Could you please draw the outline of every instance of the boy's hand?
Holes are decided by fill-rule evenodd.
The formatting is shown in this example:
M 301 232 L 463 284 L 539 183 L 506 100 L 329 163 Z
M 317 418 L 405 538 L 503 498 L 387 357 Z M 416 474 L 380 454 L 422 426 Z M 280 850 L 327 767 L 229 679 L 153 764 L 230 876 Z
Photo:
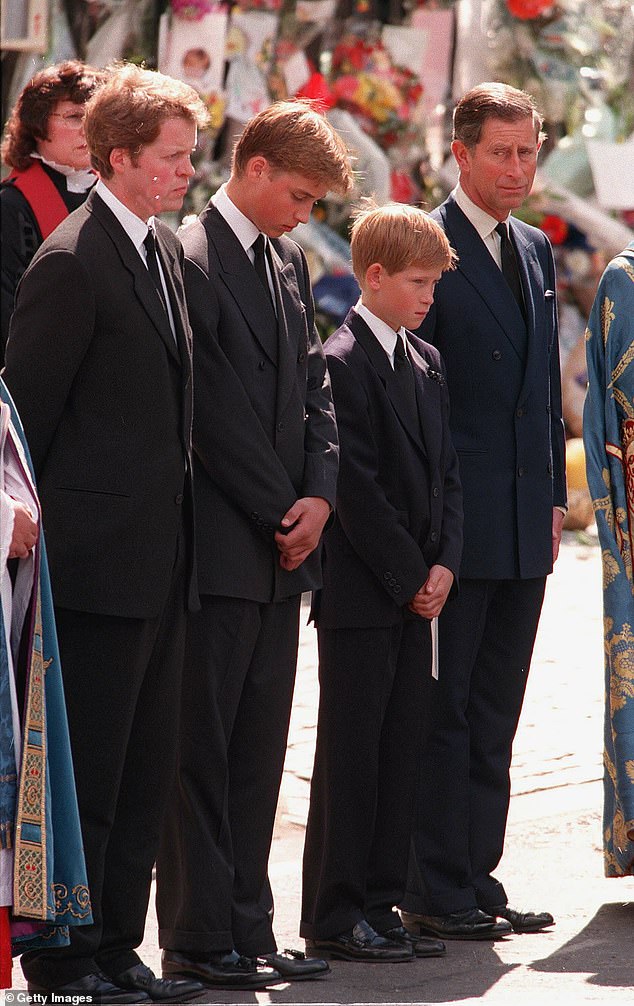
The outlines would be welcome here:
M 280 564 L 287 572 L 296 569 L 318 545 L 322 531 L 330 513 L 330 504 L 322 497 L 307 497 L 298 499 L 282 518 L 281 526 L 291 528 L 287 533 L 276 532 L 275 539 L 280 555 Z
M 427 581 L 422 586 L 408 605 L 413 612 L 425 618 L 430 619 L 439 615 L 444 605 L 453 584 L 454 576 L 450 570 L 441 565 L 435 565 L 431 567 Z

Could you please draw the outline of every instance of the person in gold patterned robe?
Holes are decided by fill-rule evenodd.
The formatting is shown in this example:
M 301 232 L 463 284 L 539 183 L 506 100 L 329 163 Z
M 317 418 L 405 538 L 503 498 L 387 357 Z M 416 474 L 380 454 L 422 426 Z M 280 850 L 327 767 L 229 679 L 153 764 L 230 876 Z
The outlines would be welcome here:
M 93 922 L 82 843 L 46 554 L 41 528 L 41 513 L 24 433 L 6 386 L 0 377 L 0 882 L 0 989 L 11 985 L 10 957 L 35 948 L 64 946 L 69 940 L 69 926 L 86 925 Z M 25 509 L 31 520 L 24 523 Z
M 634 241 L 609 263 L 601 279 L 589 319 L 586 340 L 589 387 L 584 409 L 584 438 L 588 484 L 593 502 L 602 554 L 603 574 L 605 677 L 604 820 L 603 835 L 605 874 L 610 877 L 634 875 L 634 589 L 633 566 L 634 542 Z

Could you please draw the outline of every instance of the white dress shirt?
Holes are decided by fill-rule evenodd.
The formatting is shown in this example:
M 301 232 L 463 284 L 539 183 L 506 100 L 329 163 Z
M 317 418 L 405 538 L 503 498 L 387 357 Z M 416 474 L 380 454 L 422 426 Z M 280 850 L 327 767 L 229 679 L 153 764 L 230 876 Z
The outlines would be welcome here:
M 478 233 L 500 270 L 502 266 L 501 259 L 501 239 L 495 228 L 500 221 L 491 216 L 475 204 L 466 194 L 459 183 L 452 193 L 457 204 Z M 508 215 L 505 221 L 508 229 Z
M 402 339 L 405 351 L 407 356 L 407 342 L 404 328 L 402 326 L 397 332 L 375 315 L 359 300 L 355 306 L 355 310 L 360 317 L 364 320 L 383 349 L 388 357 L 392 369 L 394 369 L 394 356 L 398 337 Z
M 146 223 L 123 204 L 100 178 L 95 187 L 95 192 L 106 204 L 117 219 L 132 242 L 147 269 L 147 258 L 144 242 L 150 228 L 155 234 L 155 217 L 151 216 Z M 176 342 L 176 333 L 172 309 L 160 258 L 157 254 L 157 259 L 165 303 L 167 308 L 171 331 Z

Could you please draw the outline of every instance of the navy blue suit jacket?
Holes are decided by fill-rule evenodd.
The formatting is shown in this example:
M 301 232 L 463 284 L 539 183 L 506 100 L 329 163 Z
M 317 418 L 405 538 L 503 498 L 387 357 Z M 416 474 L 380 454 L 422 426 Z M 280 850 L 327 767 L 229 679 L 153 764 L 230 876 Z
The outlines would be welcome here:
M 527 312 L 526 324 L 506 281 L 472 224 L 451 196 L 431 215 L 441 224 L 460 259 L 456 271 L 445 272 L 436 289 L 434 305 L 418 333 L 438 347 L 445 363 L 452 405 L 450 425 L 459 461 L 464 497 L 464 540 L 461 577 L 487 579 L 545 577 L 552 569 L 552 508 L 566 502 L 564 433 L 562 417 L 554 261 L 551 246 L 543 232 L 511 217 L 510 232 L 515 245 Z

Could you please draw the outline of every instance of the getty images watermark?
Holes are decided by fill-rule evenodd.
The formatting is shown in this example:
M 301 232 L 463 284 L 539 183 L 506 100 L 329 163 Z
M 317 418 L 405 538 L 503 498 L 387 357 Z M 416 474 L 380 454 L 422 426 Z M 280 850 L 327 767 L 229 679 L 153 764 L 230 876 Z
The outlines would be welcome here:
M 58 1004 L 58 1006 L 82 1006 L 97 1002 L 91 994 L 64 994 L 56 992 L 34 992 L 17 989 L 8 989 L 2 991 L 2 1001 L 9 1006 L 45 1006 L 45 1004 Z M 98 1001 L 103 1003 L 103 999 Z

